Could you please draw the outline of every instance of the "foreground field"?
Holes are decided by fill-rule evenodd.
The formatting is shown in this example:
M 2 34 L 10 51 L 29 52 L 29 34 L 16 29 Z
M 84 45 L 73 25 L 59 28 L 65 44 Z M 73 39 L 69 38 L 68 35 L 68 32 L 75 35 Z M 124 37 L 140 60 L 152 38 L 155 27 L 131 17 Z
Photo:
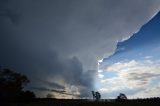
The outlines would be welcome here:
M 28 102 L 18 102 L 14 103 L 16 102 L 1 103 L 0 106 L 160 106 L 160 101 L 158 100 L 136 100 L 120 101 L 116 102 L 114 101 L 110 102 L 106 101 L 102 101 L 98 102 L 89 100 L 60 100 L 48 99 L 50 100 L 46 99 L 48 100 L 36 100 Z

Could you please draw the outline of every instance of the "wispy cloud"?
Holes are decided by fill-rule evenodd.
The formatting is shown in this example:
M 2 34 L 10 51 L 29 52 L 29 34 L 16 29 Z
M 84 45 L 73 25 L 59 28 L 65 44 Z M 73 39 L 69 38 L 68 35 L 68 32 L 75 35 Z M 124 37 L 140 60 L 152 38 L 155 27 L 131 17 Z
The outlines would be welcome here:
M 130 97 L 130 93 L 127 91 L 130 91 L 132 89 L 133 91 L 137 90 L 132 95 L 132 98 L 134 94 L 138 95 L 138 93 L 142 93 L 143 90 L 147 88 L 147 89 L 151 89 L 153 85 L 154 86 L 155 86 L 159 83 L 158 81 L 160 78 L 160 74 L 159 69 L 160 71 L 160 65 L 159 61 L 154 61 L 154 63 L 151 59 L 149 63 L 148 60 L 139 61 L 133 60 L 129 61 L 124 61 L 116 63 L 107 67 L 105 71 L 109 73 L 109 72 L 114 71 L 117 73 L 117 76 L 110 78 L 105 78 L 101 79 L 102 87 L 100 90 L 103 92 L 109 93 L 114 92 L 121 92 L 119 91 L 127 92 L 127 93 Z M 145 96 L 145 92 L 143 92 L 144 94 Z

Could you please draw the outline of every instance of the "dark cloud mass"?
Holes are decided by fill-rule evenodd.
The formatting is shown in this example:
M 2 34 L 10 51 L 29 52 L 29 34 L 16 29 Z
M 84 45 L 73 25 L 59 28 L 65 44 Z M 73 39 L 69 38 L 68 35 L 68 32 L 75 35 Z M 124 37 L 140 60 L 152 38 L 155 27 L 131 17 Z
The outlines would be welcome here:
M 89 96 L 90 91 L 94 89 L 94 79 L 96 74 L 97 66 L 97 61 L 114 53 L 118 41 L 128 38 L 153 16 L 159 9 L 160 1 L 156 0 L 151 1 L 141 0 L 136 1 L 130 0 L 122 0 L 120 3 L 116 0 L 1 0 L 0 3 L 0 63 L 2 67 L 9 67 L 27 75 L 31 80 L 31 84 L 28 86 L 32 86 L 49 89 L 64 89 L 67 93 L 72 92 L 67 90 L 72 86 L 76 87 L 81 96 Z

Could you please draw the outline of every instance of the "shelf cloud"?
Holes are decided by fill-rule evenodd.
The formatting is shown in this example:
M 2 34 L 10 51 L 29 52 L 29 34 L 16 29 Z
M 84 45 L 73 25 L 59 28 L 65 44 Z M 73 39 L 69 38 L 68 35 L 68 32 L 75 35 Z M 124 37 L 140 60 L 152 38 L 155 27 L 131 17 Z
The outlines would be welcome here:
M 27 75 L 31 80 L 31 85 L 38 85 L 42 80 L 53 84 L 52 88 L 45 88 L 48 89 L 55 89 L 57 86 L 65 89 L 67 87 L 64 85 L 70 86 L 76 86 L 81 95 L 86 96 L 86 97 L 90 95 L 90 91 L 94 89 L 94 82 L 96 78 L 98 60 L 105 58 L 111 55 L 115 52 L 117 47 L 117 43 L 128 39 L 136 32 L 156 14 L 160 9 L 160 0 L 123 0 L 119 1 L 115 0 L 13 0 L 1 0 L 0 3 L 0 63 L 2 67 L 7 67 L 12 68 L 18 71 Z

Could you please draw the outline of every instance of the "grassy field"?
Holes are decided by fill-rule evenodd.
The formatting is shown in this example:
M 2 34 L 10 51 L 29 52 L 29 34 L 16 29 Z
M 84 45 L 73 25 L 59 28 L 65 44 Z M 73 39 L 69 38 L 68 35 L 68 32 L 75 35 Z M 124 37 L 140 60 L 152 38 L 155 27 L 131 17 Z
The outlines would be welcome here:
M 160 106 L 160 101 L 153 101 L 147 100 L 149 101 L 145 100 L 147 101 L 132 101 L 116 102 L 107 102 L 105 101 L 101 102 L 103 101 L 99 102 L 94 101 L 82 100 L 37 100 L 35 101 L 30 102 L 16 103 L 1 103 L 0 106 Z

